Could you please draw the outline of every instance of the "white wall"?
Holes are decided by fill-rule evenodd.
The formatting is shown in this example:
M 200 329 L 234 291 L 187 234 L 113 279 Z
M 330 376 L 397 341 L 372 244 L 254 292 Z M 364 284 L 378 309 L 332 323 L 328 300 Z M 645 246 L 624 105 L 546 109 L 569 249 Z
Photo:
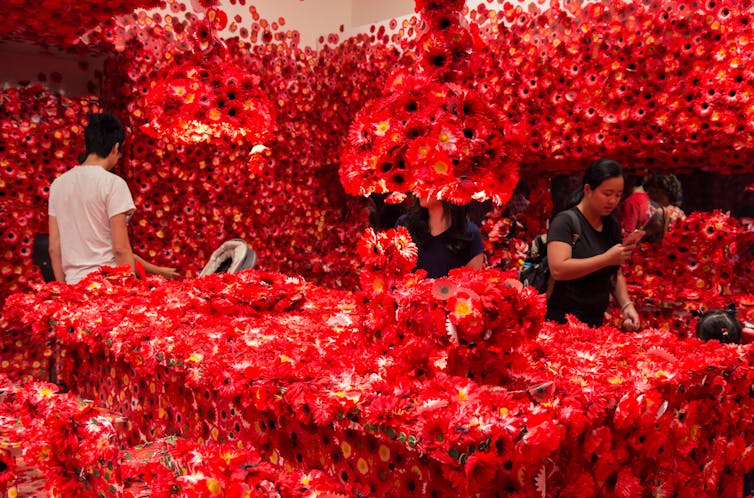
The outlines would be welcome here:
M 285 25 L 280 30 L 297 30 L 301 36 L 300 46 L 318 47 L 318 37 L 334 33 L 340 34 L 341 24 L 346 30 L 351 26 L 352 12 L 352 0 L 253 0 L 247 1 L 245 6 L 231 4 L 228 0 L 222 0 L 218 6 L 228 14 L 229 24 L 237 13 L 242 19 L 238 27 L 250 27 L 253 21 L 250 11 L 250 5 L 254 6 L 262 19 L 272 22 L 277 22 L 281 17 L 285 19 Z M 227 31 L 222 35 L 229 36 Z
M 352 16 L 349 28 L 357 26 L 368 25 L 413 14 L 415 4 L 413 0 L 352 0 Z

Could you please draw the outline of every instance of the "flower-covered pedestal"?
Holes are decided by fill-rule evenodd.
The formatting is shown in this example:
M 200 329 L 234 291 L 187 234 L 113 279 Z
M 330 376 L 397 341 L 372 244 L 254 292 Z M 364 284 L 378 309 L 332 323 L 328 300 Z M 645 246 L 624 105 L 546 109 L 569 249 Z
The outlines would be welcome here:
M 72 288 L 51 283 L 30 294 L 11 296 L 3 312 L 8 327 L 41 339 L 51 332 L 61 345 L 60 374 L 76 391 L 125 416 L 129 425 L 122 435 L 130 445 L 175 437 L 198 446 L 252 449 L 266 462 L 295 471 L 298 477 L 322 471 L 347 492 L 401 497 L 405 494 L 483 496 L 502 490 L 511 496 L 637 496 L 649 493 L 684 496 L 731 496 L 740 491 L 744 473 L 754 466 L 751 386 L 754 381 L 749 348 L 677 338 L 660 329 L 629 335 L 608 326 L 593 330 L 577 324 L 542 324 L 542 298 L 509 283 L 501 271 L 454 272 L 446 279 L 431 281 L 414 276 L 386 275 L 387 287 L 373 286 L 369 292 L 348 293 L 316 287 L 297 277 L 252 270 L 235 275 L 216 275 L 180 282 L 140 281 L 119 271 L 93 275 Z M 193 465 L 192 472 L 210 476 L 210 463 Z M 222 486 L 233 486 L 232 471 Z

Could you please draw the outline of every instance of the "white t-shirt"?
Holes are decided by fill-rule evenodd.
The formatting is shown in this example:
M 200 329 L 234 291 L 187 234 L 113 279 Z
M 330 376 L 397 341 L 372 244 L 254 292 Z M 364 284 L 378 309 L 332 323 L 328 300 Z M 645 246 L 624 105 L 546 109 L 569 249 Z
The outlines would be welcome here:
M 81 165 L 73 168 L 54 180 L 50 188 L 48 215 L 56 217 L 61 239 L 62 269 L 67 283 L 75 284 L 89 273 L 103 266 L 115 266 L 110 218 L 118 214 L 125 213 L 130 214 L 136 209 L 126 182 L 120 177 L 99 166 L 85 166 Z

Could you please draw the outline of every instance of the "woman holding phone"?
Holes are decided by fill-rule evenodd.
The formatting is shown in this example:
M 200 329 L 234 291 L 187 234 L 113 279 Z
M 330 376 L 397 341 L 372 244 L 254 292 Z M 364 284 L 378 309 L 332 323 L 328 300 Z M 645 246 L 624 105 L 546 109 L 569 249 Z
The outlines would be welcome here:
M 625 278 L 620 269 L 643 234 L 640 230 L 634 231 L 621 241 L 621 227 L 611 215 L 620 202 L 624 186 L 623 172 L 620 164 L 612 160 L 602 159 L 591 164 L 585 172 L 582 186 L 578 193 L 575 206 L 556 215 L 550 225 L 547 238 L 547 259 L 554 285 L 547 299 L 547 319 L 565 323 L 567 313 L 572 315 L 593 328 L 602 325 L 611 294 L 615 297 L 622 314 L 624 329 L 634 331 L 640 328 L 639 316 L 628 294 Z

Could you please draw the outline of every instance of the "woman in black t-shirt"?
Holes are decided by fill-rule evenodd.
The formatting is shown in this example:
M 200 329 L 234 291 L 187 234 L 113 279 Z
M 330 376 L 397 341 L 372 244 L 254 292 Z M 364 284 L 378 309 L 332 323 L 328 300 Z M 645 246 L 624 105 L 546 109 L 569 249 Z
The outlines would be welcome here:
M 638 330 L 640 323 L 638 314 L 628 295 L 625 279 L 619 267 L 626 260 L 637 241 L 627 244 L 622 244 L 620 226 L 610 215 L 619 204 L 623 190 L 624 182 L 621 166 L 615 161 L 603 159 L 595 162 L 586 170 L 578 203 L 570 209 L 574 213 L 560 212 L 552 221 L 548 232 L 547 245 L 548 266 L 554 281 L 553 289 L 547 300 L 547 319 L 565 323 L 565 314 L 571 314 L 590 326 L 601 326 L 611 293 L 615 296 L 623 316 L 623 326 L 628 330 Z

